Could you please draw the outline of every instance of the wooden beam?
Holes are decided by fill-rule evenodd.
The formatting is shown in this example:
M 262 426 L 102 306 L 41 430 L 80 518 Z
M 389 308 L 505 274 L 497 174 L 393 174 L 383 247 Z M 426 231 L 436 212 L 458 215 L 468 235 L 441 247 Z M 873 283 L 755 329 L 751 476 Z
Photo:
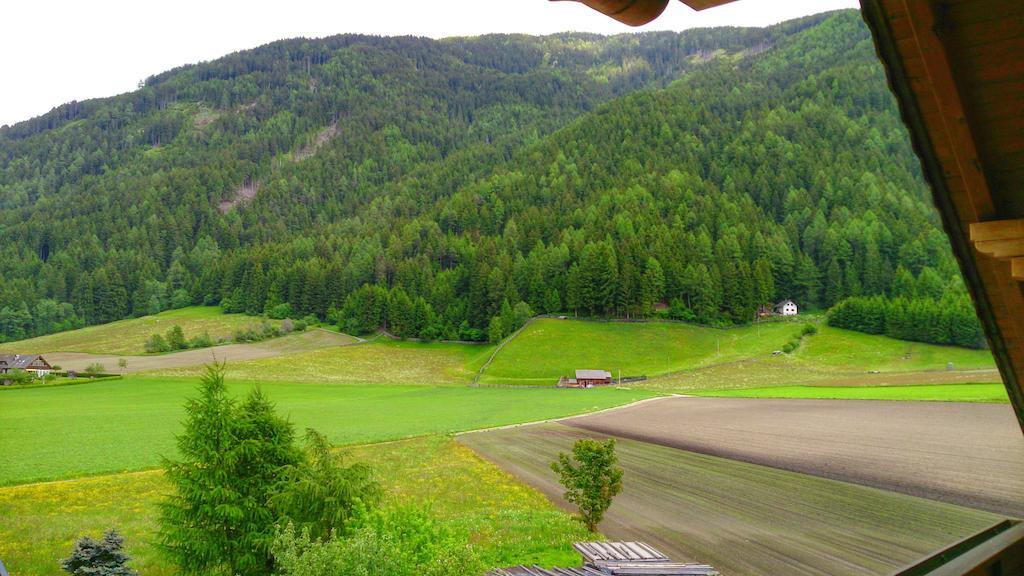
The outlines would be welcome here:
M 1024 219 L 1011 219 L 994 221 L 971 223 L 969 227 L 970 238 L 978 252 L 997 259 L 1009 259 L 1024 256 Z
M 1024 238 L 1024 219 L 1013 219 L 1009 220 L 1003 220 L 971 223 L 969 227 L 970 240 L 975 243 L 988 241 L 1018 239 Z
M 1024 428 L 1024 293 L 1009 263 L 980 255 L 970 234 L 971 224 L 1022 217 L 1023 209 L 1017 212 L 1004 191 L 999 202 L 993 195 L 993 182 L 1005 190 L 1018 190 L 1013 174 L 1003 174 L 990 182 L 991 177 L 978 152 L 976 135 L 991 139 L 991 115 L 972 117 L 994 105 L 988 100 L 998 93 L 982 88 L 981 79 L 987 69 L 1002 63 L 969 58 L 965 54 L 972 46 L 959 26 L 988 22 L 1000 23 L 1020 10 L 1020 0 L 861 0 L 863 17 L 867 21 L 914 146 L 954 250 L 1020 424 Z M 1013 252 L 1008 245 L 981 246 L 1001 255 Z M 976 230 L 978 239 L 991 229 L 984 226 Z M 992 29 L 979 24 L 972 32 Z M 1013 166 L 1012 161 L 995 167 Z
M 1024 257 L 1016 257 L 1011 260 L 1011 275 L 1015 280 L 1024 282 Z
M 981 253 L 996 259 L 1003 260 L 1017 257 L 1024 256 L 1024 238 L 1011 238 L 1011 239 L 983 241 L 974 243 L 976 249 Z

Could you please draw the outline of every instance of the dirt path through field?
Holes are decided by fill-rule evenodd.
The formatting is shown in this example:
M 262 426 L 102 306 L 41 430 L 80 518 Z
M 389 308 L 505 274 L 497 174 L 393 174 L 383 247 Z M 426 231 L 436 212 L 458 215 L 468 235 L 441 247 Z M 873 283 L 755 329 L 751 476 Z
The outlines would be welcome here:
M 989 513 L 824 478 L 694 453 L 630 439 L 619 439 L 616 452 L 625 471 L 623 488 L 600 526 L 602 533 L 613 539 L 646 541 L 678 560 L 707 562 L 727 576 L 786 576 L 888 574 L 903 565 L 996 522 L 999 517 Z M 549 465 L 560 451 L 569 451 L 576 438 L 605 436 L 556 423 L 467 434 L 458 439 L 568 509 L 558 482 Z
M 562 422 L 578 428 L 788 470 L 880 488 L 1024 518 L 1024 438 L 1009 405 L 930 402 L 675 397 L 596 415 L 569 419 Z
M 46 358 L 52 364 L 58 365 L 64 370 L 84 371 L 90 364 L 101 363 L 108 372 L 121 373 L 118 362 L 122 358 L 128 361 L 124 373 L 132 373 L 154 370 L 198 366 L 209 363 L 215 360 L 219 362 L 227 361 L 235 362 L 280 356 L 285 354 L 310 351 L 337 346 L 349 345 L 358 341 L 353 337 L 321 329 L 314 329 L 257 343 L 226 345 L 167 354 L 142 356 L 120 355 L 106 355 L 70 352 L 47 353 Z

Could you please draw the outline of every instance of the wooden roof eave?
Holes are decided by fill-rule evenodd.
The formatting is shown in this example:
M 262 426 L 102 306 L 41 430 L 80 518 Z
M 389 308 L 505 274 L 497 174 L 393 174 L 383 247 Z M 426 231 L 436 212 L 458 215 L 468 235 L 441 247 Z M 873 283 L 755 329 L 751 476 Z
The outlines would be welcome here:
M 878 55 L 884 65 L 889 84 L 897 99 L 901 115 L 910 132 L 912 144 L 921 162 L 924 175 L 931 187 L 936 206 L 967 285 L 1019 422 L 1024 430 L 1024 348 L 1024 294 L 1014 277 L 1024 262 L 1000 262 L 975 249 L 988 250 L 992 256 L 1009 254 L 999 251 L 1007 248 L 1006 240 L 978 240 L 1005 243 L 974 246 L 970 237 L 971 226 L 980 231 L 991 227 L 977 227 L 983 220 L 1001 220 L 976 149 L 974 135 L 946 49 L 937 32 L 941 28 L 930 1 L 922 0 L 862 0 L 862 15 L 872 33 Z M 905 38 L 897 39 L 893 26 L 899 26 Z M 916 77 L 907 70 L 910 62 L 916 66 Z M 1012 227 L 1003 223 L 998 228 Z
M 671 0 L 572 0 L 583 4 L 622 23 L 632 26 L 638 26 L 646 24 L 660 16 Z M 732 2 L 733 0 L 679 0 L 694 10 L 701 10 Z

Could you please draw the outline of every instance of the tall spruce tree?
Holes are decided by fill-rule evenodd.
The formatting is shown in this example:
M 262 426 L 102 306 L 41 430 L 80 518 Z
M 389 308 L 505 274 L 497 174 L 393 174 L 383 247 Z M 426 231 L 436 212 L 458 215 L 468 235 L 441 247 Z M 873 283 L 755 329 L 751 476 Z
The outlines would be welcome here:
M 165 459 L 164 469 L 173 491 L 160 506 L 158 541 L 160 546 L 185 574 L 222 574 L 228 576 L 255 576 L 269 574 L 273 569 L 270 547 L 279 515 L 272 505 L 272 498 L 282 487 L 282 469 L 299 465 L 303 454 L 295 447 L 293 426 L 274 413 L 272 404 L 256 389 L 240 404 L 229 396 L 224 381 L 223 364 L 208 367 L 201 381 L 198 397 L 186 402 L 184 432 L 176 439 L 181 460 Z

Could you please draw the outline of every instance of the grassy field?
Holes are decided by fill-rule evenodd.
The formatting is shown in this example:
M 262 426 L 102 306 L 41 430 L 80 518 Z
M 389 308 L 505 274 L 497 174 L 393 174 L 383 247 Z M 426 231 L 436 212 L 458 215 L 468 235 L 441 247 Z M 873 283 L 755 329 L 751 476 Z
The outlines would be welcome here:
M 993 357 L 988 350 L 974 350 L 951 346 L 942 346 L 899 340 L 877 335 L 871 335 L 820 325 L 818 334 L 805 340 L 800 349 L 794 354 L 795 358 L 821 368 L 831 367 L 886 371 L 914 371 L 945 370 L 949 362 L 957 370 L 995 369 Z
M 698 392 L 697 395 L 712 396 L 760 398 L 808 398 L 831 399 L 881 400 L 944 401 L 996 403 L 1009 403 L 1005 387 L 1001 384 L 974 383 L 976 384 L 963 384 L 892 386 L 837 387 L 829 386 L 794 386 Z
M 55 387 L 20 389 L 0 389 L 0 426 L 4 439 L 0 444 L 0 485 L 112 472 L 136 470 L 157 465 L 161 454 L 174 455 L 174 436 L 180 428 L 184 399 L 193 395 L 198 381 L 193 378 L 149 378 L 129 376 L 124 379 Z M 458 387 L 364 386 L 265 382 L 260 387 L 299 428 L 314 427 L 327 435 L 334 444 L 366 443 L 433 433 L 446 433 L 565 416 L 619 405 L 653 395 L 649 392 L 613 389 L 587 390 L 531 389 L 527 390 Z M 241 395 L 250 389 L 251 383 L 229 378 L 229 389 Z
M 481 384 L 508 384 L 553 385 L 559 376 L 570 375 L 577 369 L 589 368 L 610 370 L 615 376 L 656 376 L 703 366 L 769 355 L 800 331 L 802 324 L 786 322 L 765 323 L 758 327 L 745 327 L 727 330 L 712 329 L 676 323 L 660 323 L 594 322 L 548 319 L 538 319 L 531 323 L 522 333 L 503 348 L 481 378 Z
M 794 354 L 771 356 L 802 328 L 803 322 L 773 322 L 724 330 L 673 323 L 594 322 L 550 319 L 537 319 L 499 352 L 480 380 L 481 384 L 554 384 L 558 377 L 582 368 L 608 369 L 614 375 L 655 377 L 641 386 L 670 390 L 745 388 L 797 384 L 827 383 L 842 380 L 844 385 L 859 385 L 859 379 L 871 380 L 874 370 L 888 375 L 918 373 L 922 382 L 943 383 L 965 371 L 991 371 L 972 381 L 999 381 L 990 352 L 916 343 L 832 328 L 811 317 L 816 322 L 818 334 L 804 338 L 801 346 Z M 955 370 L 940 378 L 931 374 L 945 371 L 951 361 Z
M 601 527 L 608 538 L 646 541 L 679 560 L 689 559 L 709 563 L 726 575 L 822 574 L 843 575 L 887 574 L 909 562 L 998 521 L 1000 516 L 939 502 L 738 461 L 703 455 L 635 440 L 618 439 L 617 452 L 625 472 L 623 492 L 617 496 Z M 555 423 L 460 435 L 458 439 L 560 502 L 561 488 L 548 466 L 559 451 L 568 451 L 577 438 L 602 436 Z
M 698 393 L 704 391 L 797 386 L 828 386 L 832 387 L 893 386 L 987 383 L 1001 385 L 1001 377 L 996 369 L 978 370 L 939 370 L 900 372 L 879 372 L 855 371 L 849 368 L 815 365 L 788 355 L 779 355 L 720 364 L 666 375 L 637 384 L 643 388 L 668 392 Z
M 186 337 L 190 338 L 208 332 L 212 338 L 229 337 L 238 329 L 261 323 L 262 319 L 241 314 L 223 314 L 219 307 L 188 307 L 155 315 L 121 321 L 14 342 L 0 344 L 0 351 L 26 353 L 69 352 L 84 352 L 98 354 L 129 355 L 143 354 L 146 339 L 154 333 L 164 334 L 175 325 L 181 326 Z
M 355 447 L 346 451 L 349 459 L 369 463 L 384 486 L 390 491 L 389 501 L 428 504 L 432 513 L 473 542 L 489 564 L 496 566 L 524 562 L 563 565 L 578 561 L 569 544 L 586 537 L 581 525 L 552 505 L 545 497 L 447 437 L 432 436 L 391 443 Z M 57 576 L 62 574 L 57 561 L 69 552 L 75 540 L 83 534 L 97 535 L 114 526 L 126 537 L 126 550 L 134 559 L 131 566 L 146 576 L 163 576 L 177 573 L 151 544 L 156 527 L 156 503 L 169 490 L 159 470 L 0 488 L 0 556 L 12 573 L 21 576 Z
M 477 370 L 493 350 L 492 346 L 467 344 L 400 342 L 382 338 L 368 343 L 290 355 L 284 360 L 271 358 L 241 362 L 229 362 L 227 376 L 234 380 L 304 382 L 350 384 L 381 384 L 446 385 L 469 384 Z M 197 376 L 204 370 L 200 365 L 186 368 L 162 370 L 153 374 L 168 376 Z

